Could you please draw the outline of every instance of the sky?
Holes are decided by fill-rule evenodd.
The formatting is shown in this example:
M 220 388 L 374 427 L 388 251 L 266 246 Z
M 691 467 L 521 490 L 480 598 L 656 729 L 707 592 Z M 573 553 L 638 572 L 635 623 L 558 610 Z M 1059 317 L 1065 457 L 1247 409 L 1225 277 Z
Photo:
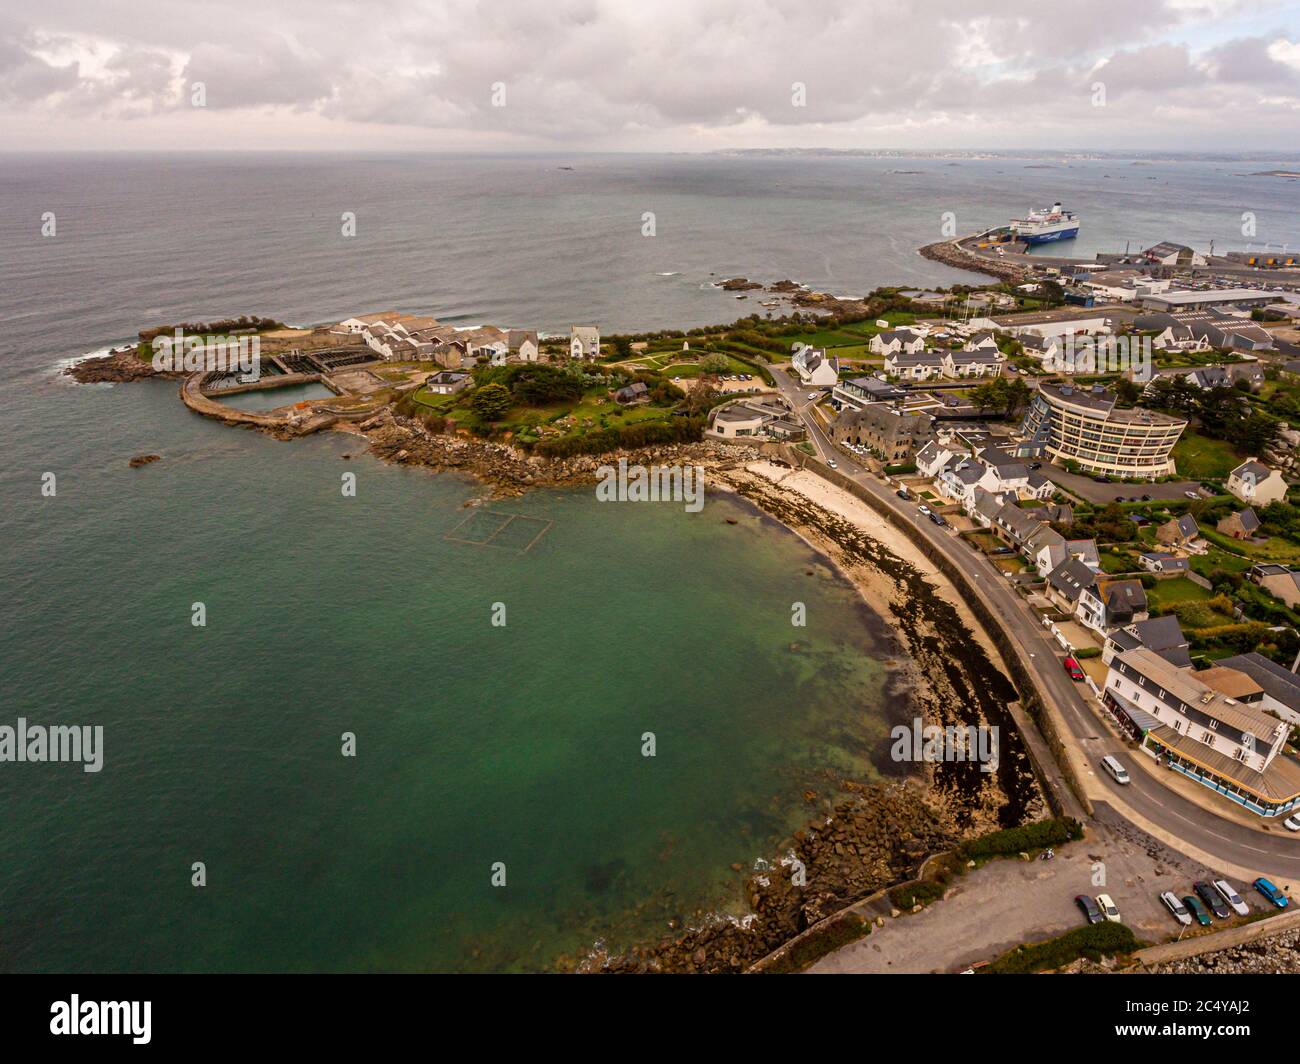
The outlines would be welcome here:
M 1300 143 L 1300 1 L 1246 0 L 801 0 L 360 0 L 123 0 L 0 0 L 0 150 L 182 150 L 217 149 L 525 151 L 707 151 L 756 148 L 920 149 L 1064 149 L 1152 151 L 1296 151 Z

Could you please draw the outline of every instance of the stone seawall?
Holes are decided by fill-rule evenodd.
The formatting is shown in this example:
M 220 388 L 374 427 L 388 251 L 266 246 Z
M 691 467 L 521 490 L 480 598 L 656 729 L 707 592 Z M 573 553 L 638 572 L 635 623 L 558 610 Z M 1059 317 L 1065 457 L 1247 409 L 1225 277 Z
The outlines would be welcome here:
M 786 444 L 778 444 L 768 452 L 797 467 L 809 469 L 861 500 L 905 534 L 921 553 L 952 583 L 998 650 L 1022 699 L 1020 706 L 1013 708 L 1013 716 L 1019 711 L 1027 713 L 1029 720 L 1021 722 L 1029 756 L 1055 816 L 1068 815 L 1081 820 L 1092 815 L 1092 807 L 1082 783 L 1082 773 L 1063 738 L 1067 728 L 1055 704 L 1045 697 L 1023 650 L 1005 629 L 975 583 L 945 555 L 936 551 L 909 521 L 901 521 L 895 511 L 844 474 L 830 468 L 814 457 Z M 1064 795 L 1053 784 L 1053 773 L 1049 771 L 1048 760 L 1059 770 L 1072 792 Z

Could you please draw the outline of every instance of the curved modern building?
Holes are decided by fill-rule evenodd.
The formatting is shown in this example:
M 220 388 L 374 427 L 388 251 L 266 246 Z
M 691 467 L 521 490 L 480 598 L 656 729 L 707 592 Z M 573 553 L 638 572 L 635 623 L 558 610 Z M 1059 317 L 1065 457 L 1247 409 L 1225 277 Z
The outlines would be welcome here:
M 1148 479 L 1177 473 L 1171 452 L 1187 424 L 1185 420 L 1140 408 L 1116 408 L 1116 397 L 1098 384 L 1084 389 L 1067 383 L 1042 383 L 1033 399 L 1021 429 L 1024 437 L 1021 453 L 1044 454 L 1062 462 L 1072 460 L 1089 473 Z

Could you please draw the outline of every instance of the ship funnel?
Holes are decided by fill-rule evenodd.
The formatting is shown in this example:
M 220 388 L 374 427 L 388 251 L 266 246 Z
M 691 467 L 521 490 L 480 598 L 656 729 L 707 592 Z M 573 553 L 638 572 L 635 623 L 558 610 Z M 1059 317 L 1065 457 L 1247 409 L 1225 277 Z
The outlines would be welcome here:
M 1059 212 L 1062 208 L 1062 204 L 1058 201 L 1053 204 L 1052 210 L 1055 212 Z

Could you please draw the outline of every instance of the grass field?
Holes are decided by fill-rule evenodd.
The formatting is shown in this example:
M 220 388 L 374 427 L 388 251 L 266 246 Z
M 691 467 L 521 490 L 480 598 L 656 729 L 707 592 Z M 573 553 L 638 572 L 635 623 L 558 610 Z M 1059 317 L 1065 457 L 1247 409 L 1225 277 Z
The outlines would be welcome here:
M 1189 479 L 1210 480 L 1223 480 L 1242 461 L 1229 441 L 1211 439 L 1189 429 L 1184 431 L 1173 451 L 1178 474 Z
M 1147 590 L 1148 601 L 1152 604 L 1166 610 L 1183 603 L 1201 601 L 1213 597 L 1213 591 L 1201 587 L 1184 577 L 1176 577 L 1171 579 L 1157 581 L 1156 586 Z

